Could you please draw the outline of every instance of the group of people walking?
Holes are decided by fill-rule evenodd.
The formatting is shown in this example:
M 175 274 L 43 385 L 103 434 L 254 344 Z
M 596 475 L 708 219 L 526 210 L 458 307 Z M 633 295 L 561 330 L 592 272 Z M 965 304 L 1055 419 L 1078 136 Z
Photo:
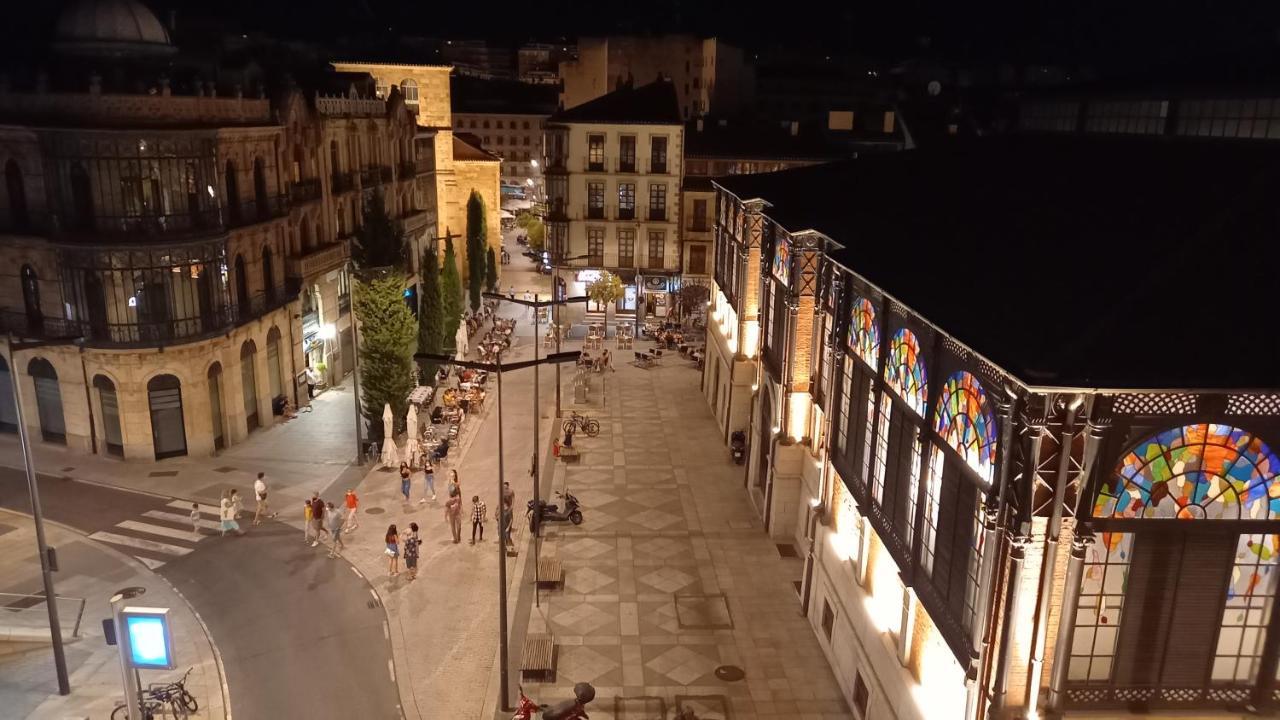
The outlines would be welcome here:
M 245 535 L 238 522 L 243 509 L 243 501 L 237 489 L 232 488 L 222 493 L 219 504 L 219 528 L 221 537 L 230 533 L 239 536 Z M 260 525 L 263 519 L 274 519 L 278 514 L 270 511 L 264 472 L 259 472 L 254 483 L 255 510 L 252 526 Z M 199 535 L 201 526 L 201 514 L 198 503 L 193 503 L 190 515 L 194 533 Z

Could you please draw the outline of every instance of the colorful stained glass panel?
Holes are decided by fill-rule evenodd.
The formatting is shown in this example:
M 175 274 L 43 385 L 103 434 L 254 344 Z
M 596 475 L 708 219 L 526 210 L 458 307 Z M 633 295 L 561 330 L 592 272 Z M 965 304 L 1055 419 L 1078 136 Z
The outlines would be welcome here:
M 880 341 L 875 309 L 870 300 L 855 297 L 852 303 L 849 339 L 850 348 L 865 362 L 873 368 L 877 368 Z
M 1248 431 L 1226 425 L 1205 423 L 1169 429 L 1141 442 L 1121 460 L 1112 477 L 1100 488 L 1093 512 L 1095 517 L 1147 518 L 1274 519 L 1280 517 L 1280 483 L 1275 482 L 1280 460 L 1262 440 Z
M 772 266 L 772 273 L 775 278 L 785 286 L 789 285 L 790 275 L 790 262 L 791 248 L 789 239 L 785 235 L 779 234 L 777 239 Z
M 986 480 L 991 481 L 994 464 L 997 432 L 993 413 L 982 385 L 971 373 L 959 372 L 949 377 L 942 387 L 936 410 L 935 428 L 939 435 L 964 458 L 967 463 Z
M 904 328 L 897 331 L 891 341 L 888 359 L 884 374 L 886 384 L 918 414 L 923 417 L 925 412 L 927 375 L 920 353 L 920 345 L 916 337 L 910 330 Z

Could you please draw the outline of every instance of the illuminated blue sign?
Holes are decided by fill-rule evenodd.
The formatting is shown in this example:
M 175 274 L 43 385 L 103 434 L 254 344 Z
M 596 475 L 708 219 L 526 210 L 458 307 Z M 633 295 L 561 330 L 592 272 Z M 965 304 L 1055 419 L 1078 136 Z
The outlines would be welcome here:
M 167 615 L 169 609 L 159 608 L 126 607 L 121 614 L 127 638 L 130 662 L 133 667 L 141 669 L 173 669 L 177 666 L 173 653 L 172 635 Z

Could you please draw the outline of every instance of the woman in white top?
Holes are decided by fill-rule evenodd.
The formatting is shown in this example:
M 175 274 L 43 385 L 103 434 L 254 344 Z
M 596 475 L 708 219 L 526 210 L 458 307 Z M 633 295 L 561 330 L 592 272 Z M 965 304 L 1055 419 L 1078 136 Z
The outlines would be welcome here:
M 228 494 L 224 494 L 220 501 L 221 536 L 225 536 L 229 530 L 239 535 L 243 535 L 235 516 L 239 513 L 239 501 L 234 489 Z

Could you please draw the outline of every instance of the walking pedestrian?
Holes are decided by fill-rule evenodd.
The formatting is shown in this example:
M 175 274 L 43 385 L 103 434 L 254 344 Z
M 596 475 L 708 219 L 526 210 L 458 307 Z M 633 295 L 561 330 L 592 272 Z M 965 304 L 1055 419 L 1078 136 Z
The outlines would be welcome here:
M 462 502 L 460 496 L 456 495 L 451 495 L 447 501 L 445 507 L 445 518 L 450 527 L 454 544 L 460 543 L 461 531 L 461 510 Z
M 304 500 L 304 524 L 303 528 L 304 538 L 304 544 L 309 543 L 312 526 L 311 522 L 312 510 L 311 500 Z
M 235 507 L 232 496 L 234 490 L 230 493 L 224 494 L 220 500 L 220 508 L 221 536 L 225 536 L 229 530 L 238 535 L 243 535 L 235 518 Z
M 452 497 L 461 497 L 460 481 L 456 469 L 450 469 L 450 479 L 448 487 L 448 494 Z
M 304 373 L 308 390 L 308 395 L 309 399 L 314 399 L 316 386 L 320 383 L 321 377 L 318 371 L 309 365 L 305 368 Z
M 201 515 L 198 503 L 192 503 L 192 508 L 190 513 L 190 517 L 193 529 L 193 534 L 199 537 L 201 526 Z
M 411 476 L 411 471 L 407 463 L 401 462 L 399 470 L 401 485 L 401 492 L 406 504 L 410 503 Z
M 421 543 L 419 536 L 419 528 L 416 522 L 411 522 L 404 536 L 402 546 L 406 569 L 408 573 L 410 581 L 416 579 L 419 554 L 419 547 Z
M 345 531 L 350 532 L 358 527 L 357 512 L 359 501 L 354 489 L 348 489 L 345 495 L 346 517 Z
M 429 458 L 424 455 L 424 477 L 423 496 L 418 504 L 424 504 L 428 501 L 426 496 L 428 491 L 430 492 L 430 500 L 436 501 L 436 492 L 434 486 L 434 467 Z
M 388 528 L 385 537 L 386 548 L 385 553 L 389 559 L 389 576 L 393 577 L 399 574 L 398 569 L 399 547 L 399 534 L 395 524 L 391 524 Z
M 265 473 L 259 472 L 254 484 L 254 492 L 256 503 L 255 515 L 252 524 L 255 526 L 260 524 L 261 518 L 265 515 L 268 519 L 272 519 L 277 515 L 274 513 L 270 513 L 269 509 L 267 487 L 265 480 Z
M 472 520 L 470 545 L 475 545 L 478 530 L 480 542 L 483 542 L 484 527 L 484 523 L 487 517 L 487 508 L 484 502 L 481 501 L 478 495 L 474 495 L 472 499 L 473 504 L 471 518 Z
M 616 370 L 613 365 L 612 356 L 608 349 L 604 349 L 600 362 L 600 369 L 602 370 L 607 369 L 616 372 Z
M 345 545 L 341 537 L 345 520 L 344 516 L 341 510 L 335 507 L 333 503 L 329 502 L 326 507 L 328 515 L 328 525 L 331 536 L 331 548 L 328 558 L 336 558 L 339 550 L 345 550 Z
M 233 520 L 238 521 L 243 509 L 243 502 L 241 497 L 238 493 L 238 489 L 232 488 L 230 491 L 230 495 L 232 515 Z
M 509 508 L 513 506 L 515 494 L 509 483 L 511 482 L 503 482 L 502 501 L 502 506 Z
M 313 492 L 313 496 L 311 502 L 311 513 L 310 524 L 313 535 L 311 545 L 311 547 L 315 547 L 319 544 L 321 533 L 326 531 L 324 524 L 324 520 L 326 507 L 325 503 L 319 496 L 318 492 Z
M 506 546 L 513 546 L 511 534 L 513 519 L 513 509 L 510 505 L 506 505 L 501 510 L 501 535 Z

